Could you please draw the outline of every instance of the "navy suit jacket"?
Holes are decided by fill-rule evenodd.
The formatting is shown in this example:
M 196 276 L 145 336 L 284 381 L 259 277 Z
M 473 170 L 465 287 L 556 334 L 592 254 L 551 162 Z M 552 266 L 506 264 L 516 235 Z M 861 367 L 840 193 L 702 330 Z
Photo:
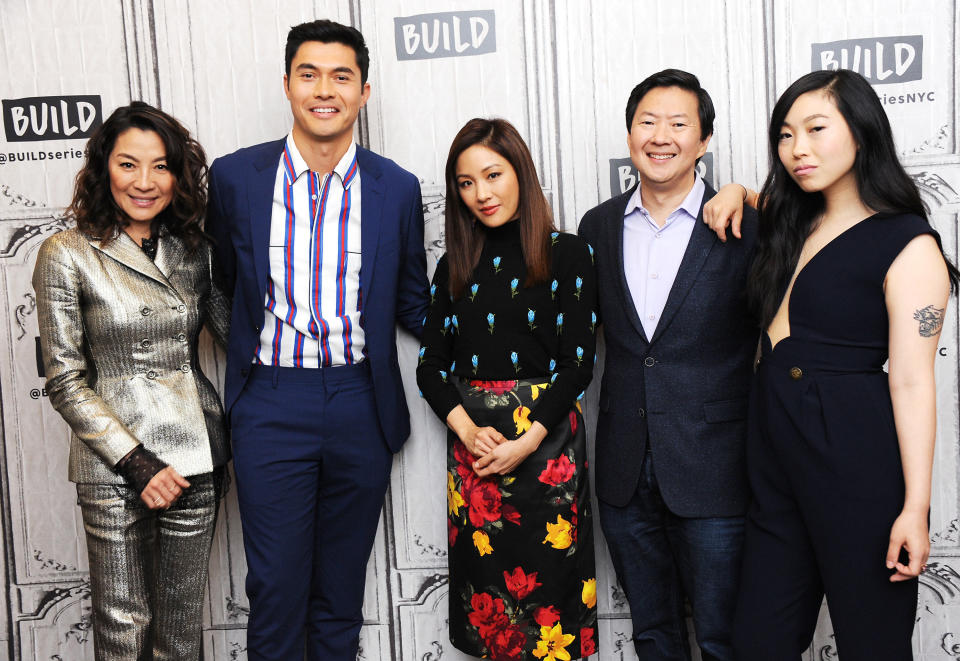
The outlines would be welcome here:
M 589 210 L 582 220 L 578 232 L 595 248 L 601 320 L 606 350 L 596 437 L 595 473 L 597 496 L 612 505 L 625 506 L 635 493 L 648 443 L 663 501 L 672 512 L 683 517 L 719 517 L 745 514 L 748 498 L 744 454 L 747 402 L 759 332 L 745 302 L 745 285 L 757 229 L 756 212 L 746 207 L 741 239 L 722 242 L 702 221 L 702 207 L 653 337 L 647 338 L 628 287 L 623 266 L 624 212 L 633 190 Z M 707 185 L 703 202 L 717 194 Z
M 392 451 L 397 452 L 410 433 L 408 412 L 398 364 L 395 327 L 398 323 L 419 337 L 429 300 L 424 249 L 423 218 L 419 180 L 393 162 L 358 146 L 357 157 L 361 180 L 361 287 L 363 295 L 362 323 L 365 335 L 365 353 L 371 369 L 379 421 L 385 439 Z M 245 148 L 215 160 L 211 168 L 206 229 L 215 239 L 219 279 L 225 293 L 232 293 L 231 333 L 228 344 L 224 399 L 227 418 L 247 380 L 264 319 L 264 306 L 269 273 L 268 250 L 275 177 L 285 140 L 279 140 Z M 308 411 L 290 411 L 297 415 L 309 415 Z

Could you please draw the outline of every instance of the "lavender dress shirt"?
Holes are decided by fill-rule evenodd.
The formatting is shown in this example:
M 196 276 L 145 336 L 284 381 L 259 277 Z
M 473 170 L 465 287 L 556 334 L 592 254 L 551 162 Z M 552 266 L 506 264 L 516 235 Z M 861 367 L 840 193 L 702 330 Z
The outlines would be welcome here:
M 626 280 L 636 310 L 648 340 L 652 337 L 659 321 L 699 214 L 705 187 L 701 178 L 695 175 L 695 181 L 690 191 L 678 208 L 669 215 L 661 228 L 642 205 L 640 185 L 636 188 L 625 209 L 623 236 L 623 261 Z

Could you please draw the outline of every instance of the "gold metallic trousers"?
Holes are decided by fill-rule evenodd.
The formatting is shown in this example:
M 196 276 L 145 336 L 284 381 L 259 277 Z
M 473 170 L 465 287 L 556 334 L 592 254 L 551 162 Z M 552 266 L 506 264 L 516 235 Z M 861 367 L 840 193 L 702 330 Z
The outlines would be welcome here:
M 191 485 L 169 510 L 150 511 L 132 488 L 122 485 L 76 484 L 85 529 L 90 571 L 95 657 L 98 661 L 191 661 L 201 659 L 201 631 L 203 596 L 207 580 L 209 555 L 216 521 L 221 481 L 221 472 L 187 477 Z

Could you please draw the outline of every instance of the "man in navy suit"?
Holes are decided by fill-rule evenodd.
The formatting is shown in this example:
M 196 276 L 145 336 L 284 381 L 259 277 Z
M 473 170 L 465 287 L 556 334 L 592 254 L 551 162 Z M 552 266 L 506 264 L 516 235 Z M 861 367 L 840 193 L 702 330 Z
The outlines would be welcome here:
M 668 69 L 647 78 L 633 89 L 626 108 L 627 142 L 640 179 L 637 187 L 588 211 L 578 232 L 594 247 L 598 272 L 600 314 L 606 349 L 596 437 L 595 478 L 601 524 L 619 580 L 630 603 L 636 651 L 641 661 L 683 661 L 691 659 L 685 623 L 685 597 L 691 605 L 697 640 L 704 661 L 732 660 L 731 633 L 747 499 L 744 456 L 747 399 L 759 331 L 746 308 L 744 293 L 750 256 L 756 233 L 756 213 L 746 208 L 740 242 L 722 242 L 703 222 L 703 204 L 716 194 L 695 172 L 713 131 L 714 104 L 693 74 Z
M 211 168 L 207 231 L 216 239 L 221 284 L 233 295 L 231 331 L 227 353 L 225 403 L 231 427 L 235 469 L 248 570 L 246 587 L 250 603 L 247 656 L 251 660 L 354 660 L 357 655 L 366 571 L 393 458 L 409 434 L 409 421 L 397 358 L 395 326 L 399 324 L 418 336 L 429 300 L 423 243 L 423 221 L 419 180 L 392 162 L 356 145 L 352 136 L 359 111 L 369 98 L 369 55 L 361 33 L 350 27 L 322 20 L 295 26 L 287 36 L 284 87 L 293 115 L 293 129 L 285 139 L 253 146 L 215 160 Z

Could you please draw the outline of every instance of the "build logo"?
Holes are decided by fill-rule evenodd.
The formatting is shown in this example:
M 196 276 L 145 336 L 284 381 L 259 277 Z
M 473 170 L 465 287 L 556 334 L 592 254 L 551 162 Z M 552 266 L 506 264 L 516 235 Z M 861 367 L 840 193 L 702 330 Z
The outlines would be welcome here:
M 101 96 L 97 95 L 34 97 L 2 100 L 3 126 L 7 143 L 73 139 L 86 139 L 102 122 Z

